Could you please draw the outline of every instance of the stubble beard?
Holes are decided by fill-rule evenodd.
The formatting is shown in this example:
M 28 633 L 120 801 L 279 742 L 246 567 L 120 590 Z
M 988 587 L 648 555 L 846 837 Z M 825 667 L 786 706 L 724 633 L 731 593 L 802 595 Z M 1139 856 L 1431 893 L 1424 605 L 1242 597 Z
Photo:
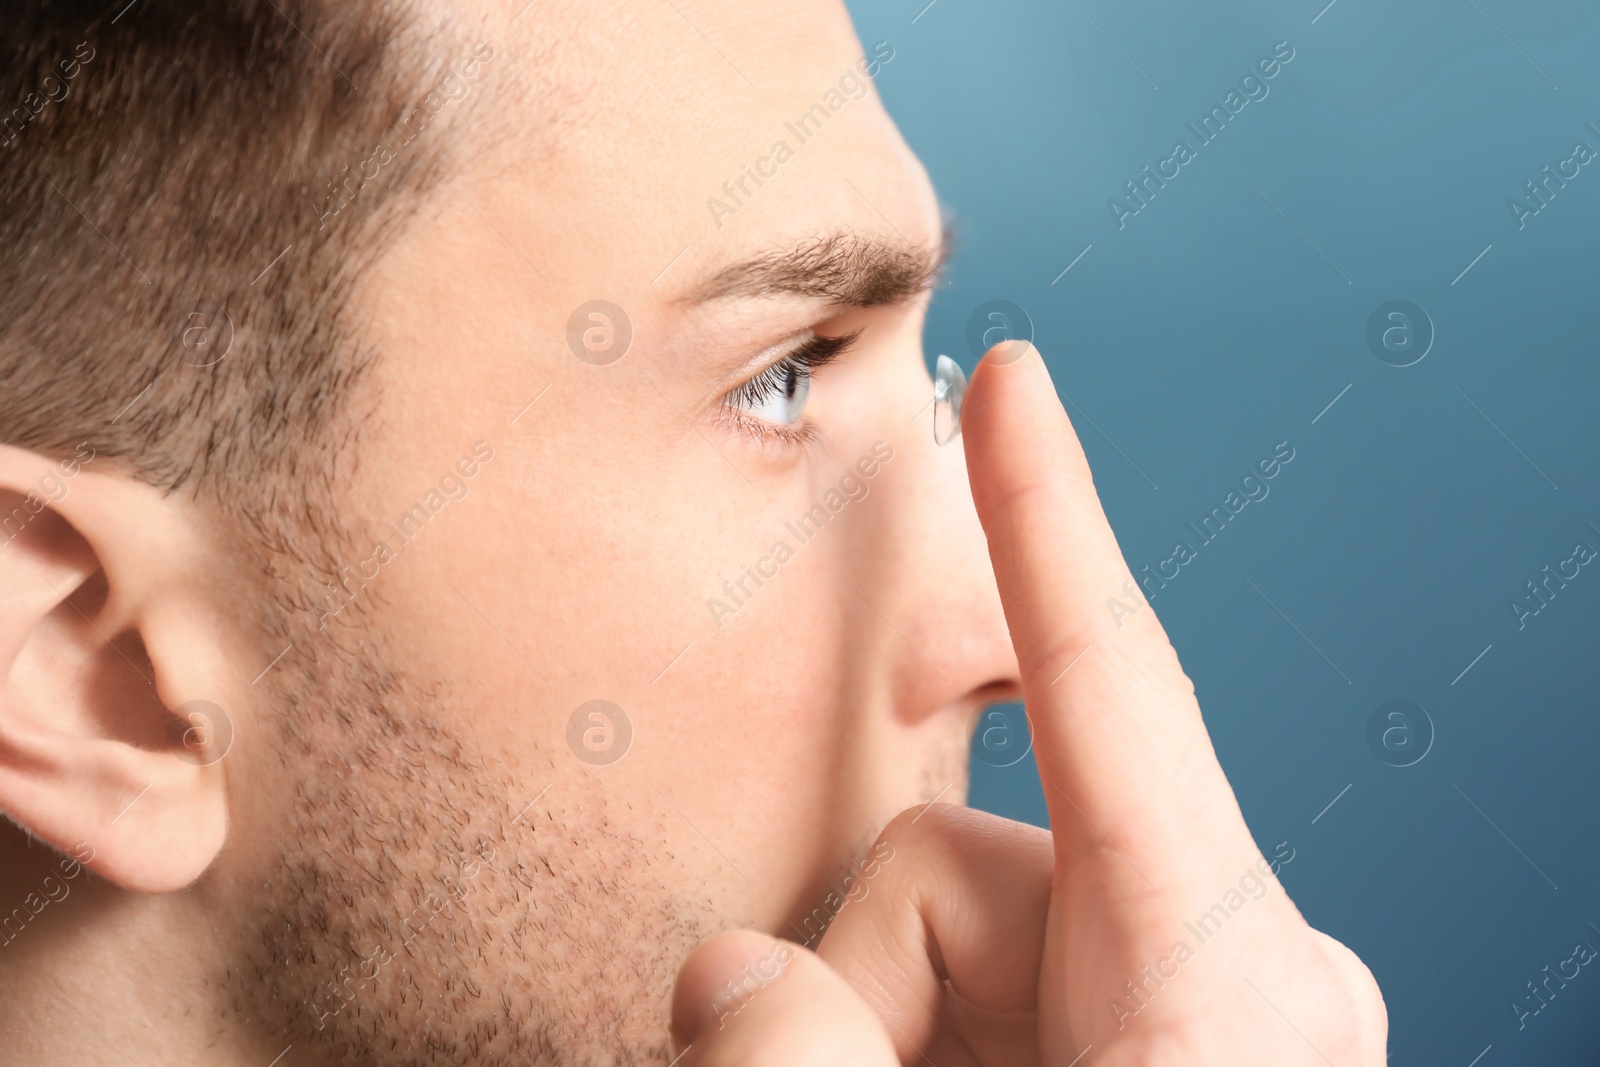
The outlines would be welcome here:
M 712 901 L 684 899 L 668 887 L 674 861 L 660 853 L 666 830 L 633 808 L 622 825 L 596 777 L 568 772 L 559 777 L 549 752 L 528 763 L 478 752 L 446 724 L 451 708 L 446 685 L 419 685 L 391 667 L 372 639 L 351 648 L 331 642 L 285 666 L 264 705 L 279 710 L 279 736 L 249 783 L 278 808 L 282 849 L 246 892 L 248 916 L 221 980 L 233 1010 L 296 1049 L 293 1062 L 401 1067 L 666 1064 L 672 1057 L 666 1026 L 673 978 L 686 953 L 718 927 Z

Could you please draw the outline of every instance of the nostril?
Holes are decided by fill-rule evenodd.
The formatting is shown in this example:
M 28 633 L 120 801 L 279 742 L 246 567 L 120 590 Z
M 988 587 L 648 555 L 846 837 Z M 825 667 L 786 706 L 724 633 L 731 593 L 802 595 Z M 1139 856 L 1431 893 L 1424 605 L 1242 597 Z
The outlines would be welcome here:
M 971 701 L 978 706 L 1008 703 L 1021 703 L 1023 699 L 1023 691 L 1019 680 L 1012 679 L 992 681 L 972 691 L 969 695 Z

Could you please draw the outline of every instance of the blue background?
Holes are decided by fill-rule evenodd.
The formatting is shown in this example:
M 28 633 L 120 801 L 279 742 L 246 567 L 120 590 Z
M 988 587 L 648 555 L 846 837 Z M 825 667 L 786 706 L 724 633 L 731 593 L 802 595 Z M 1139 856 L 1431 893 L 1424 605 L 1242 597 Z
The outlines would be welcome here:
M 1596 358 L 1600 159 L 1586 166 L 1520 229 L 1507 203 L 1582 140 L 1599 151 L 1600 13 L 1591 5 L 1500 0 L 1353 0 L 1205 5 L 1177 2 L 852 1 L 860 37 L 896 48 L 877 86 L 958 224 L 961 248 L 928 321 L 927 347 L 973 367 L 966 323 L 985 300 L 1008 299 L 1024 309 L 1086 446 L 1102 499 L 1133 571 L 1158 563 L 1277 441 L 1293 445 L 1296 458 L 1152 601 L 1198 690 L 1219 755 L 1261 846 L 1288 840 L 1297 852 L 1281 878 L 1310 921 L 1356 949 L 1378 977 L 1390 1011 L 1392 1064 L 1591 1064 L 1600 1060 L 1600 967 L 1588 967 L 1520 1030 L 1511 1003 L 1584 940 L 1600 949 L 1600 697 L 1600 566 L 1588 565 L 1521 628 L 1510 602 L 1583 541 L 1600 549 L 1599 362 Z M 1395 298 L 1422 305 L 1436 333 L 1425 359 L 1396 368 L 1367 344 L 1368 316 Z M 974 760 L 971 802 L 1012 817 L 1045 822 L 1032 757 L 1005 768 Z M 1368 740 L 1368 718 L 1395 698 L 1424 708 L 1435 736 L 1419 763 L 1391 767 Z M 1281 40 L 1297 53 L 1210 145 L 1188 129 Z M 1106 202 L 1182 138 L 1197 155 L 1120 230 Z

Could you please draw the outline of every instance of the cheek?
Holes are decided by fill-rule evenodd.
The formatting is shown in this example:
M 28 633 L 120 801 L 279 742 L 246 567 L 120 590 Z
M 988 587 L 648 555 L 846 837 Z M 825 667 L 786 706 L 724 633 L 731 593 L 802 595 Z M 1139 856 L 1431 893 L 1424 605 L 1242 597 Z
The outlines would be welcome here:
M 472 494 L 440 515 L 456 522 L 428 530 L 432 561 L 412 567 L 404 557 L 384 569 L 398 599 L 392 624 L 410 626 L 411 661 L 495 694 L 500 702 L 520 707 L 552 748 L 577 705 L 596 697 L 613 701 L 639 720 L 628 765 L 656 745 L 666 772 L 674 760 L 737 771 L 801 737 L 819 737 L 828 727 L 805 718 L 838 701 L 818 693 L 840 675 L 838 597 L 825 591 L 845 589 L 827 534 L 804 546 L 786 526 L 807 508 L 806 488 L 769 474 L 754 492 L 699 435 L 669 451 L 655 441 L 621 437 L 618 421 L 590 435 L 575 432 L 564 441 L 553 419 L 537 441 L 508 442 L 474 480 Z M 772 552 L 783 540 L 793 555 Z

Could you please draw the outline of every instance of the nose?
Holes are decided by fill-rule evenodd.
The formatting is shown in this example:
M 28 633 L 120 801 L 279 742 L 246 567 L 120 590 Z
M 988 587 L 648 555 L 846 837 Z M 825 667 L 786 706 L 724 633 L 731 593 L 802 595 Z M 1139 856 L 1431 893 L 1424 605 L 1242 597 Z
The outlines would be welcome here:
M 905 724 L 917 723 L 941 712 L 960 716 L 966 723 L 981 704 L 1021 699 L 1020 679 L 985 539 L 973 502 L 961 438 L 942 446 L 936 443 L 932 380 L 920 360 L 913 364 L 897 394 L 920 399 L 924 410 L 909 422 L 903 412 L 887 425 L 895 425 L 893 477 L 883 479 L 881 505 L 875 512 L 875 527 L 866 531 L 858 586 L 897 633 L 886 656 L 894 715 Z

